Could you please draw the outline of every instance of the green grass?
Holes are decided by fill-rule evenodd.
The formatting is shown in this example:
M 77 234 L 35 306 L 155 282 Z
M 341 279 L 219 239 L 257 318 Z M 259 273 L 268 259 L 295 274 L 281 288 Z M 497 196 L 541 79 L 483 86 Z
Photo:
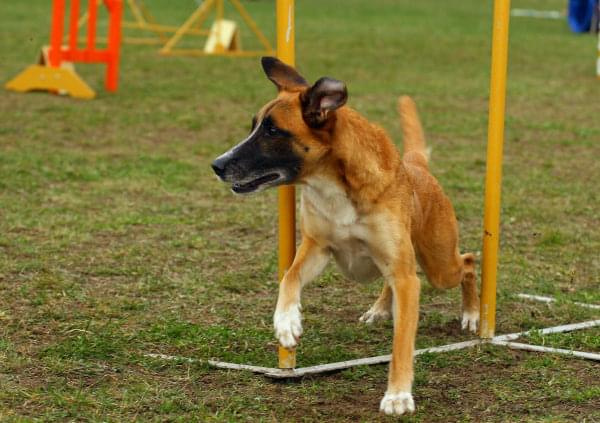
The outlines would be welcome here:
M 275 382 L 254 375 L 213 370 L 201 361 L 211 358 L 275 367 L 277 346 L 270 325 L 276 297 L 276 193 L 271 191 L 247 198 L 236 198 L 211 175 L 210 160 L 245 136 L 255 111 L 275 94 L 255 59 L 161 58 L 152 47 L 124 45 L 119 92 L 110 95 L 102 90 L 104 71 L 100 65 L 77 65 L 78 73 L 99 92 L 95 101 L 83 102 L 41 93 L 23 94 L 0 92 L 0 356 L 0 421 L 395 421 L 376 412 L 386 384 L 387 366 L 366 367 L 291 382 Z M 572 300 L 600 304 L 600 195 L 596 187 L 600 176 L 600 123 L 595 100 L 600 97 L 600 84 L 594 77 L 595 38 L 571 34 L 563 21 L 512 18 L 498 295 L 498 334 L 598 318 L 598 312 L 573 305 Z M 491 2 L 467 1 L 454 2 L 377 0 L 297 1 L 297 64 L 309 81 L 327 75 L 347 81 L 351 106 L 385 127 L 400 146 L 401 142 L 395 107 L 396 96 L 408 93 L 416 98 L 433 153 L 432 169 L 452 199 L 459 218 L 463 250 L 480 253 L 489 73 Z M 577 359 L 485 346 L 446 354 L 421 356 L 417 361 L 414 392 L 418 412 L 405 421 L 528 421 L 543 422 L 600 421 L 598 364 Z M 391 322 L 364 327 L 357 320 L 377 296 L 379 283 L 361 285 L 344 279 L 333 266 L 303 291 L 304 329 L 297 363 L 306 365 L 389 353 L 391 338 Z M 2 9 L 0 81 L 6 81 L 33 62 L 41 45 L 47 43 L 50 5 L 46 2 L 11 2 Z M 423 283 L 418 348 L 472 338 L 458 329 L 459 291 L 438 292 Z M 600 352 L 598 329 L 566 334 L 528 337 L 524 342 Z M 177 24 L 193 11 L 194 3 L 146 0 L 151 11 L 162 23 Z M 245 5 L 269 38 L 274 38 L 273 1 L 251 1 Z M 563 9 L 563 1 L 513 0 L 513 8 Z M 550 305 L 518 300 L 518 291 L 556 296 L 560 301 Z M 159 352 L 201 360 L 167 362 L 143 356 L 148 352 Z M 249 49 L 256 45 L 244 27 L 241 40 Z

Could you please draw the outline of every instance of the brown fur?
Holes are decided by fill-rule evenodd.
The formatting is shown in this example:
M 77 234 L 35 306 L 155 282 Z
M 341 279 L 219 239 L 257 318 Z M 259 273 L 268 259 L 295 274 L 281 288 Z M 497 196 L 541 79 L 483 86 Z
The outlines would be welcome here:
M 342 83 L 328 78 L 311 87 L 292 69 L 272 59 L 262 63 L 268 76 L 279 87 L 279 96 L 261 110 L 259 116 L 269 115 L 276 125 L 291 133 L 294 152 L 301 158 L 302 167 L 295 183 L 303 185 L 300 222 L 302 241 L 292 265 L 282 280 L 274 319 L 276 334 L 283 346 L 294 348 L 301 333 L 300 312 L 300 295 L 302 286 L 317 276 L 332 254 L 345 274 L 356 279 L 367 279 L 381 275 L 385 280 L 381 295 L 361 320 L 369 322 L 390 315 L 394 315 L 394 335 L 387 391 L 380 408 L 388 414 L 401 414 L 414 409 L 411 391 L 413 376 L 413 354 L 418 321 L 420 283 L 416 273 L 417 260 L 433 287 L 446 289 L 462 284 L 463 302 L 463 324 L 474 330 L 478 316 L 478 299 L 473 254 L 459 254 L 457 223 L 452 205 L 428 169 L 428 158 L 423 132 L 414 103 L 409 97 L 402 97 L 398 104 L 404 136 L 404 152 L 402 156 L 383 129 L 371 123 L 354 110 L 344 105 L 347 93 Z M 321 103 L 322 98 L 332 92 L 336 95 Z M 306 111 L 307 106 L 318 108 Z
M 321 130 L 311 130 L 301 119 L 298 96 L 283 91 L 279 97 L 280 101 L 272 111 L 272 116 L 280 125 L 296 135 L 299 154 L 303 154 L 303 168 L 299 182 L 304 183 L 316 174 L 325 176 L 342 188 L 358 212 L 368 223 L 370 239 L 366 241 L 386 280 L 381 296 L 376 303 L 383 310 L 391 310 L 396 317 L 394 327 L 393 358 L 390 367 L 388 392 L 410 392 L 413 375 L 413 354 L 418 315 L 419 282 L 416 275 L 416 257 L 430 282 L 437 288 L 450 288 L 463 283 L 463 309 L 475 312 L 479 309 L 472 255 L 460 256 L 458 248 L 458 232 L 453 208 L 434 177 L 428 172 L 427 159 L 421 127 L 412 100 L 405 98 L 401 99 L 399 107 L 403 123 L 405 152 L 403 159 L 383 129 L 369 122 L 352 109 L 345 107 L 338 110 L 334 120 Z M 309 229 L 309 215 L 302 217 L 302 242 L 295 260 L 282 284 L 280 297 L 283 305 L 299 298 L 299 291 L 304 281 L 298 276 L 312 249 L 318 249 L 321 257 L 324 250 L 335 247 L 327 237 Z

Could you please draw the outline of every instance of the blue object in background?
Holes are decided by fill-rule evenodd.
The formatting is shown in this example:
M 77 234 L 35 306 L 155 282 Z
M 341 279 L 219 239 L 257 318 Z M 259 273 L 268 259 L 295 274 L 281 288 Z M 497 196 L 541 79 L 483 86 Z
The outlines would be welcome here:
M 568 22 L 572 31 L 578 33 L 589 32 L 595 8 L 597 8 L 598 0 L 569 0 L 568 13 Z

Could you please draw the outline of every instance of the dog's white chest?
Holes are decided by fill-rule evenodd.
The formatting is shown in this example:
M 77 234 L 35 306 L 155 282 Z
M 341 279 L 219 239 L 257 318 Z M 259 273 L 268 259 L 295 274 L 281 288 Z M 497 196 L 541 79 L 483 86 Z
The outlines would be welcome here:
M 301 202 L 302 219 L 305 229 L 314 234 L 320 239 L 324 239 L 335 248 L 354 239 L 360 239 L 365 237 L 366 226 L 362 223 L 358 212 L 342 186 L 327 178 L 321 177 L 312 177 L 303 188 Z
M 358 219 L 358 214 L 350 199 L 342 187 L 333 181 L 322 177 L 312 177 L 302 191 L 302 202 L 303 212 L 305 211 L 310 215 L 324 219 L 336 224 L 336 226 L 344 227 L 356 224 Z
M 367 280 L 378 276 L 378 271 L 372 260 L 370 251 L 368 247 L 369 229 L 343 188 L 338 184 L 330 179 L 319 177 L 315 177 L 308 181 L 302 192 L 301 203 L 302 222 L 305 231 L 311 236 L 327 243 L 342 271 L 349 277 L 359 280 Z

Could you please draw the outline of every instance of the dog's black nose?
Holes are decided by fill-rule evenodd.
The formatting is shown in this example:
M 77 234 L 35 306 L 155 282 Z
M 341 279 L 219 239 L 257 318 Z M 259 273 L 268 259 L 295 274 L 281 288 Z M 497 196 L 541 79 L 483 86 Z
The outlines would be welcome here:
M 222 178 L 224 176 L 225 172 L 225 166 L 226 160 L 225 160 L 221 157 L 219 157 L 212 162 L 211 166 L 213 170 L 218 176 Z

